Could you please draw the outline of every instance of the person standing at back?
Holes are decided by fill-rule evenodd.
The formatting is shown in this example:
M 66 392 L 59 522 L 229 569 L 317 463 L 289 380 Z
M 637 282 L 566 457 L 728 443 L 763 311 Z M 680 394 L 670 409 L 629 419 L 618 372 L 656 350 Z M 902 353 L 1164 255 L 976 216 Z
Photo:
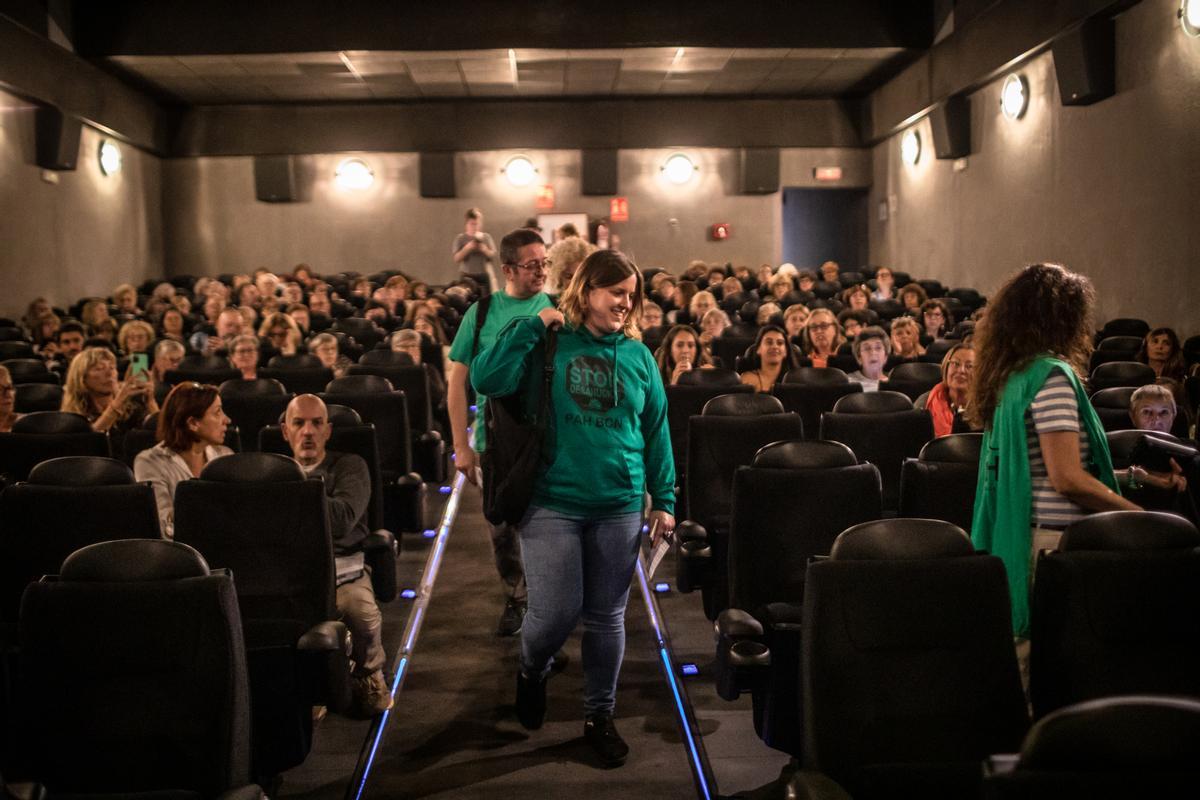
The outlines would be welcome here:
M 512 231 L 501 240 L 500 255 L 505 282 L 503 291 L 495 293 L 472 305 L 465 313 L 449 354 L 450 367 L 447 383 L 447 405 L 453 435 L 455 467 L 473 483 L 478 483 L 479 454 L 486 449 L 483 421 L 487 397 L 478 394 L 474 442 L 468 437 L 467 426 L 469 368 L 472 358 L 493 345 L 499 332 L 513 320 L 534 317 L 543 309 L 553 307 L 550 299 L 543 291 L 546 278 L 546 250 L 542 237 L 535 231 L 523 228 Z M 527 605 L 527 594 L 518 538 L 514 526 L 489 524 L 496 566 L 506 593 L 506 603 L 497 630 L 499 636 L 514 636 L 521 630 Z
M 464 231 L 455 238 L 452 248 L 453 257 L 460 273 L 475 280 L 479 285 L 484 296 L 490 294 L 493 280 L 492 266 L 497 262 L 497 252 L 495 243 L 491 236 L 483 231 L 483 214 L 481 210 L 473 207 L 467 210 L 465 216 Z

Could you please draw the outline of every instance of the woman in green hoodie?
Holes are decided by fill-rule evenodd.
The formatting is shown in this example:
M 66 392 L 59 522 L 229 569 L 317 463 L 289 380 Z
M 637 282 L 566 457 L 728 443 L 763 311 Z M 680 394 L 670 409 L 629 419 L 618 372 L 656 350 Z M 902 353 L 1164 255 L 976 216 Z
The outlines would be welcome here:
M 529 595 L 517 685 L 517 715 L 525 728 L 539 728 L 545 713 L 545 684 L 553 656 L 583 617 L 583 649 L 585 737 L 607 767 L 622 764 L 629 750 L 612 724 L 616 685 L 624 648 L 624 612 L 639 549 L 645 494 L 651 497 L 650 526 L 660 536 L 670 536 L 674 528 L 674 473 L 666 415 L 666 393 L 652 354 L 639 340 L 638 326 L 643 296 L 642 274 L 627 257 L 610 249 L 588 255 L 559 299 L 561 310 L 545 309 L 537 316 L 513 321 L 471 365 L 470 375 L 477 392 L 495 398 L 522 392 L 527 415 L 536 415 L 541 390 L 546 332 L 559 326 L 544 456 L 531 505 L 519 527 Z
M 968 420 L 985 428 L 972 529 L 974 545 L 1003 559 L 1008 576 L 1018 655 L 1025 656 L 1029 622 L 1029 593 L 1037 551 L 1056 548 L 1065 526 L 1093 511 L 1141 509 L 1120 495 L 1104 431 L 1082 384 L 1091 349 L 1095 294 L 1089 279 L 1055 264 L 1033 264 L 1009 280 L 994 297 L 975 333 L 976 367 L 967 407 Z

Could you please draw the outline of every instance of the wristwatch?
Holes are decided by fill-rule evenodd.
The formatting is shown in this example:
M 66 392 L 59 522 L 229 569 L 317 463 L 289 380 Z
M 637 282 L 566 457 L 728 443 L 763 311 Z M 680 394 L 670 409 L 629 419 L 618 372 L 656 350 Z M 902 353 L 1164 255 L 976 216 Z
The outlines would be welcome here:
M 1144 486 L 1137 476 L 1136 471 L 1140 469 L 1135 466 L 1131 466 L 1128 473 L 1129 477 L 1128 482 L 1128 488 L 1135 490 L 1140 490 Z

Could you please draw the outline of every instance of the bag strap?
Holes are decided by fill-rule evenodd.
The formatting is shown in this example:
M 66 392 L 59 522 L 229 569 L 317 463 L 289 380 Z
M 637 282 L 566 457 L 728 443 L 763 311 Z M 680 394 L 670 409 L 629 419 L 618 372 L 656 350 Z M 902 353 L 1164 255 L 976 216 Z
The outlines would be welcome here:
M 481 331 L 486 321 L 492 297 L 493 295 L 489 294 L 477 302 L 476 314 L 471 353 L 471 361 L 478 353 L 478 347 Z
M 557 328 L 551 328 L 546 333 L 545 339 L 543 373 L 542 390 L 538 415 L 538 426 L 545 429 L 551 402 L 552 383 L 555 370 L 554 363 L 557 345 L 557 338 L 558 332 Z

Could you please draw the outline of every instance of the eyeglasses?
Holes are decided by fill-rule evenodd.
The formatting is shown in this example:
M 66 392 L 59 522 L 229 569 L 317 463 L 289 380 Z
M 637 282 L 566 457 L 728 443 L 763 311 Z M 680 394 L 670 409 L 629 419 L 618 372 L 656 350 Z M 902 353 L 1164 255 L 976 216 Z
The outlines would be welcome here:
M 547 268 L 547 264 L 544 259 L 540 260 L 536 259 L 525 263 L 517 263 L 510 265 L 517 268 L 526 270 L 533 273 L 544 272 Z
M 824 322 L 826 323 L 814 323 L 807 326 L 810 330 L 823 330 L 835 327 L 835 323 Z

